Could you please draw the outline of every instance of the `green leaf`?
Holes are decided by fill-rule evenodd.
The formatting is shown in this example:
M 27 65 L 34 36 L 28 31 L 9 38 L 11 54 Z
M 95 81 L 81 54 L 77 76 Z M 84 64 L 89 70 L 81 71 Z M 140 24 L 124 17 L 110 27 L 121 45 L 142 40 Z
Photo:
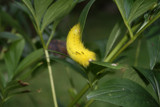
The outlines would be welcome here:
M 52 57 L 51 60 L 53 60 L 59 63 L 61 63 L 69 67 L 79 73 L 85 78 L 87 78 L 87 76 L 84 70 L 80 65 L 79 67 L 79 64 L 72 63 L 71 61 L 66 61 L 62 59 Z
M 119 37 L 122 31 L 120 30 L 122 30 L 120 25 L 118 22 L 114 27 L 111 33 L 107 42 L 106 51 L 105 57 L 107 57 L 107 56 L 111 50 L 118 37 Z
M 23 70 L 26 70 L 24 69 L 30 66 L 35 62 L 39 60 L 41 58 L 43 58 L 41 57 L 45 54 L 44 53 L 43 49 L 39 49 L 35 51 L 34 51 L 27 56 L 27 57 L 23 59 L 17 68 L 15 73 L 14 78 L 16 78 L 18 76 L 22 73 L 23 73 Z
M 3 26 L 10 26 L 17 29 L 21 29 L 21 27 L 18 21 L 14 19 L 11 15 L 4 11 L 3 12 L 0 8 L 0 16 Z
M 9 78 L 10 80 L 13 75 L 17 67 L 21 56 L 24 48 L 25 42 L 22 38 L 21 40 L 16 40 L 18 41 L 13 42 L 9 48 L 9 49 L 5 54 L 5 58 L 4 56 L 6 66 L 8 70 Z
M 31 2 L 30 0 L 22 0 L 29 10 L 33 16 L 35 19 L 36 17 L 35 12 Z
M 54 21 L 59 19 L 61 18 L 70 12 L 72 8 L 76 5 L 77 2 L 74 0 L 59 0 L 57 1 L 50 6 L 47 10 L 44 16 L 42 23 L 41 31 L 43 31 L 46 26 Z
M 27 8 L 25 4 L 20 2 L 14 1 L 13 7 L 14 6 L 24 12 L 28 14 L 30 14 L 30 12 L 28 8 Z
M 39 62 L 39 63 L 35 65 L 32 69 L 29 70 L 19 77 L 21 79 L 19 80 L 24 80 L 32 76 L 33 72 L 39 67 L 43 64 L 43 62 Z
M 130 12 L 128 20 L 130 23 L 137 18 L 143 14 L 152 7 L 153 7 L 153 5 L 158 1 L 156 0 L 136 0 L 133 4 Z
M 124 0 L 124 5 L 125 15 L 126 19 L 128 19 L 131 9 L 131 8 L 133 4 L 134 0 Z
M 38 21 L 39 25 L 40 25 L 41 20 L 44 14 L 48 7 L 53 1 L 54 0 L 34 0 L 34 4 L 36 17 Z
M 3 74 L 2 76 L 2 72 L 0 72 L 0 91 L 2 91 L 2 90 L 5 86 L 5 80 Z
M 85 1 L 86 0 L 78 0 L 78 3 Z
M 136 67 L 135 70 L 139 71 L 149 82 L 152 86 L 154 90 L 158 97 L 160 97 L 158 93 L 160 93 L 160 91 L 159 88 L 160 90 L 159 84 L 159 80 L 158 82 L 155 76 L 153 71 L 146 69 L 144 69 Z
M 129 66 L 123 69 L 122 70 L 123 74 L 122 78 L 128 79 L 133 81 L 137 83 L 143 87 L 146 87 L 146 85 L 142 78 L 140 77 L 139 73 L 137 73 L 135 69 L 132 69 L 134 68 Z
M 160 36 L 159 32 L 158 32 L 160 27 L 159 26 L 155 26 L 149 30 L 146 34 L 146 36 L 149 36 L 147 40 L 147 44 L 150 58 L 150 69 L 152 70 L 157 62 L 159 62 L 160 54 Z
M 100 101 L 108 102 L 119 106 L 130 107 L 157 107 L 159 106 L 157 102 L 155 100 L 145 89 L 136 83 L 130 80 L 126 79 L 113 79 L 115 80 L 110 80 L 108 81 L 102 86 L 98 89 L 94 91 L 93 91 L 87 95 L 88 100 L 89 99 L 92 99 Z
M 115 1 L 122 16 L 124 20 L 125 21 L 129 24 L 130 24 L 137 18 L 143 14 L 148 10 L 155 4 L 157 0 L 115 0 Z
M 100 66 L 101 66 L 113 69 L 120 69 L 124 68 L 124 65 L 119 64 L 117 63 L 116 65 L 116 63 L 102 62 L 97 61 L 93 61 L 90 63 L 96 64 Z
M 83 32 L 86 20 L 89 10 L 94 2 L 96 1 L 94 0 L 90 0 L 83 10 L 80 15 L 78 23 L 79 21 L 80 24 L 81 30 L 81 34 L 82 36 Z
M 114 0 L 123 18 L 125 20 L 129 17 L 130 9 L 131 9 L 131 5 L 133 2 L 133 0 Z
M 9 32 L 0 32 L 0 38 L 11 39 L 12 40 L 16 40 L 20 38 L 14 34 L 13 34 Z
M 24 30 L 23 28 L 25 27 L 21 27 L 20 23 L 7 13 L 3 11 L 0 9 L 0 16 L 3 26 L 5 26 L 9 27 L 7 26 L 15 28 L 21 35 L 22 33 L 22 35 L 25 39 L 30 45 L 34 50 L 35 48 L 35 47 L 33 43 L 32 44 L 31 40 Z

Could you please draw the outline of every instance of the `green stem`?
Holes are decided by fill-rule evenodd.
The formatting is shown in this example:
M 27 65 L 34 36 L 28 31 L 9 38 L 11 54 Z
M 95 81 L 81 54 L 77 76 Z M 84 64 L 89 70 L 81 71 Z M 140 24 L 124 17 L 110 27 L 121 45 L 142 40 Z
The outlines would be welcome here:
M 39 36 L 43 47 L 45 52 L 46 59 L 48 67 L 49 76 L 50 82 L 52 93 L 53 100 L 54 104 L 54 107 L 58 107 L 56 96 L 54 84 L 54 81 L 52 73 L 52 69 L 50 63 L 50 59 L 49 54 L 44 41 L 41 31 L 38 29 L 37 28 Z
M 51 34 L 47 42 L 46 47 L 48 50 L 48 47 L 54 35 L 55 31 L 55 30 L 56 29 L 52 30 Z
M 104 59 L 104 62 L 110 62 L 111 58 L 118 52 L 116 51 L 120 51 L 119 50 L 124 44 L 128 39 L 128 36 L 126 34 L 122 39 L 117 45 L 111 52 L 108 56 L 108 57 Z
M 57 26 L 60 21 L 58 20 L 59 21 L 55 21 L 55 23 L 53 25 L 52 31 L 46 45 L 47 50 L 48 48 L 48 47 L 55 33 L 55 30 Z
M 68 106 L 69 107 L 73 107 L 79 100 L 88 90 L 90 86 L 87 82 L 87 84 L 85 86 L 78 94 L 74 99 Z
M 124 20 L 126 26 L 129 32 L 130 38 L 134 37 L 133 36 L 133 33 L 131 28 L 127 22 L 127 21 Z
M 50 60 L 48 51 L 46 50 L 45 49 L 45 54 L 48 66 L 49 75 L 51 88 L 52 92 L 53 101 L 54 103 L 54 107 L 58 107 L 56 96 L 54 84 L 54 81 L 52 73 L 52 69 L 50 64 Z
M 118 51 L 117 51 L 114 49 L 113 52 L 115 50 L 115 52 L 111 55 L 109 59 L 112 59 L 110 61 L 112 62 L 117 56 L 127 48 L 130 44 L 134 42 L 141 33 L 153 23 L 160 17 L 160 12 L 159 14 L 146 24 L 145 24 L 143 28 L 142 28 L 137 32 L 136 33 L 133 37 L 132 39 L 131 39 L 121 48 L 119 45 L 120 43 L 115 47 L 116 48 L 120 47 L 121 49 Z M 124 39 L 123 37 L 121 41 Z M 106 59 L 108 59 L 107 57 Z M 143 25 L 142 24 L 142 26 L 143 26 Z M 127 41 L 127 40 L 126 39 L 126 41 Z
M 91 101 L 90 99 L 84 107 L 88 107 L 94 102 L 93 98 Z
M 158 15 L 151 20 L 151 21 L 144 25 L 145 26 L 141 29 L 133 36 L 133 33 L 130 33 L 133 31 L 130 29 L 128 29 L 130 34 L 131 38 L 127 43 L 128 38 L 129 39 L 127 35 L 125 35 L 122 39 L 117 45 L 111 52 L 108 57 L 104 59 L 104 62 L 112 62 L 120 53 L 124 51 L 124 49 L 125 49 L 132 43 L 133 43 L 136 38 L 149 26 L 154 22 L 160 17 L 160 14 L 158 14 Z M 84 94 L 86 93 L 89 88 L 89 84 L 87 84 L 80 92 L 73 101 L 68 107 L 73 107 L 74 103 L 75 105 L 77 101 L 78 103 L 78 101 L 83 95 Z M 87 104 L 85 107 L 87 107 L 87 106 L 88 104 L 88 106 L 94 102 L 94 100 L 90 100 Z M 124 19 L 124 18 L 122 15 L 123 19 Z M 126 43 L 125 45 L 123 44 Z M 125 23 L 125 20 L 124 21 Z
M 42 45 L 44 49 L 47 49 L 43 38 L 42 32 L 40 30 L 36 31 L 38 32 Z
M 160 17 L 160 14 L 158 15 L 144 26 L 143 28 L 136 33 L 134 37 L 125 44 L 114 56 L 111 60 L 112 61 L 120 54 L 131 44 L 135 41 L 138 36 L 149 26 L 154 22 Z

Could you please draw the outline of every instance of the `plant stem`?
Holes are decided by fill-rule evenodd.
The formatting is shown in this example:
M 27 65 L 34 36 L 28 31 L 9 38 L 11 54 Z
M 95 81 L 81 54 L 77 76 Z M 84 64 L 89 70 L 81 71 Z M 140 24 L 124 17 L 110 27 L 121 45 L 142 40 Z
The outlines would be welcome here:
M 52 69 L 50 63 L 50 59 L 49 54 L 44 41 L 41 31 L 38 29 L 38 32 L 42 45 L 45 52 L 45 55 L 48 67 L 49 76 L 50 82 L 52 93 L 53 100 L 54 104 L 54 107 L 58 107 L 56 96 L 54 84 L 54 81 L 52 73 Z
M 84 87 L 78 94 L 74 99 L 68 106 L 69 107 L 73 107 L 79 100 L 88 90 L 90 86 L 88 83 L 84 86 Z
M 92 98 L 91 101 L 90 99 L 84 107 L 89 107 L 94 101 Z
M 51 64 L 50 66 L 50 61 L 49 54 L 47 50 L 45 50 L 45 54 L 48 66 L 49 75 L 51 87 L 53 100 L 54 104 L 54 107 L 58 107 L 56 96 L 54 84 L 54 79 L 53 78 Z
M 55 21 L 53 25 L 52 31 L 46 45 L 47 50 L 48 48 L 48 47 L 55 33 L 55 30 L 57 26 L 60 21 L 58 20 L 59 21 Z
M 129 27 L 130 29 L 128 29 L 131 39 L 127 42 L 128 38 L 129 39 L 127 35 L 125 35 L 122 39 L 117 45 L 111 52 L 108 56 L 108 57 L 104 59 L 104 62 L 111 62 L 122 52 L 132 43 L 134 42 L 134 39 L 135 41 L 137 37 L 149 26 L 154 22 L 160 17 L 160 12 L 159 14 L 146 24 L 145 23 L 144 27 L 137 32 L 136 33 L 133 37 L 133 33 L 132 31 L 130 27 Z M 86 93 L 89 88 L 89 84 L 87 84 L 80 92 L 73 101 L 68 107 L 73 107 L 74 103 L 75 105 L 77 101 L 78 103 L 78 101 L 83 95 L 84 94 Z M 85 107 L 86 107 L 93 103 L 94 101 L 95 100 L 90 100 L 86 105 Z M 124 22 L 125 22 L 124 18 L 122 15 Z
M 141 33 L 153 23 L 160 17 L 160 13 L 150 21 L 147 24 L 145 23 L 144 27 L 142 28 L 138 32 L 136 32 L 136 34 L 133 37 L 132 39 L 129 40 L 122 48 L 119 46 L 120 43 L 113 49 L 113 53 L 111 52 L 113 55 L 110 56 L 110 58 L 106 58 L 106 59 L 112 59 L 110 60 L 112 62 L 121 52 L 123 52 L 131 43 L 133 43 Z M 119 51 L 116 51 L 117 49 L 116 48 L 120 47 L 121 49 Z M 120 42 L 124 39 L 123 37 L 122 40 Z M 142 25 L 143 26 L 143 25 Z M 126 41 L 127 41 L 127 40 Z M 115 52 L 114 51 L 115 51 Z M 109 56 L 108 57 L 109 57 Z
M 108 57 L 104 59 L 104 62 L 110 62 L 111 58 L 118 52 L 116 51 L 120 51 L 119 50 L 124 44 L 128 39 L 128 36 L 126 34 L 122 39 L 117 45 L 111 52 Z

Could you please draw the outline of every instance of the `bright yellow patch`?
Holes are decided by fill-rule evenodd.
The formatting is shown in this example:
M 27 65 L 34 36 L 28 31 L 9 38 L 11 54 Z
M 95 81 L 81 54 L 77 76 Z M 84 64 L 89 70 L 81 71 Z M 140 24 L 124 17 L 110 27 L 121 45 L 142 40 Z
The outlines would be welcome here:
M 80 25 L 81 24 L 77 24 L 75 25 L 74 25 L 72 29 L 69 31 L 67 39 L 67 49 L 68 53 L 73 60 L 74 60 L 85 67 L 87 67 L 88 66 L 90 61 L 95 60 L 96 60 L 96 54 L 93 52 L 85 48 L 81 40 Z

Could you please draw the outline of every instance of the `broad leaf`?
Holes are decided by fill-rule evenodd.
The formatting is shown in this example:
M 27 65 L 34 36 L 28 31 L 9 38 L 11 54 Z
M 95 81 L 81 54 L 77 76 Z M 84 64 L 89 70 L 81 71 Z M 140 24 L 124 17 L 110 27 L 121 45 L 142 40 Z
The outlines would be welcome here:
M 157 81 L 156 77 L 155 76 L 153 71 L 145 69 L 139 68 L 136 67 L 135 69 L 141 73 L 149 82 L 152 86 L 154 90 L 158 97 L 159 96 L 160 97 L 158 94 L 159 93 L 160 93 L 159 87 L 160 89 L 159 84 L 158 82 L 160 81 Z
M 87 75 L 84 70 L 81 66 L 78 66 L 80 65 L 72 62 L 70 61 L 72 60 L 67 61 L 69 60 L 66 61 L 62 59 L 52 57 L 51 60 L 52 60 L 65 65 L 70 67 L 72 69 L 79 73 L 85 78 L 87 78 Z
M 146 90 L 136 83 L 130 80 L 126 79 L 113 79 L 115 80 L 110 80 L 108 81 L 104 84 L 100 88 L 96 90 L 91 92 L 87 97 L 88 99 L 92 99 L 100 101 L 108 102 L 117 105 L 127 107 L 157 107 L 159 106 L 157 102 L 155 100 Z
M 89 10 L 94 2 L 96 1 L 94 0 L 90 0 L 81 13 L 80 18 L 79 16 L 79 21 L 78 21 L 80 24 L 81 30 L 81 34 L 83 34 L 83 30 L 85 25 L 86 20 Z
M 130 24 L 137 18 L 143 14 L 153 6 L 156 2 L 156 0 L 115 0 L 115 2 L 125 22 L 128 22 L 126 23 Z
M 41 57 L 45 54 L 44 53 L 43 49 L 39 49 L 39 50 L 34 51 L 27 56 L 27 57 L 23 59 L 17 68 L 15 73 L 14 78 L 16 77 L 24 71 L 22 70 L 26 70 L 24 69 L 30 66 L 35 62 L 39 60 L 41 58 L 43 58 Z
M 24 80 L 30 77 L 32 77 L 32 76 L 34 72 L 35 71 L 44 63 L 42 62 L 37 63 L 39 64 L 35 64 L 35 66 L 31 69 L 27 70 L 27 72 L 23 73 L 19 78 L 21 79 L 19 80 Z
M 94 61 L 90 63 L 96 64 L 100 66 L 106 67 L 107 68 L 116 69 L 120 69 L 124 68 L 124 66 L 120 64 L 116 63 L 102 62 Z
M 5 26 L 10 26 L 17 29 L 21 29 L 21 27 L 18 21 L 14 19 L 11 15 L 4 11 L 3 12 L 0 8 L 0 15 L 1 21 L 4 27 Z
M 132 80 L 133 81 L 137 83 L 143 87 L 146 87 L 146 85 L 142 78 L 141 77 L 138 72 L 137 73 L 135 69 L 132 69 L 134 68 L 129 66 L 121 70 L 123 73 L 122 77 L 126 79 Z
M 54 0 L 34 0 L 34 4 L 36 17 L 38 20 L 39 26 L 41 21 L 41 20 L 44 14 L 48 7 L 53 1 Z
M 22 35 L 25 39 L 27 42 L 28 43 L 30 44 L 33 49 L 35 49 L 35 47 L 33 43 L 31 42 L 31 38 L 29 38 L 29 37 L 24 30 L 25 29 L 21 29 L 24 27 L 21 27 L 20 23 L 7 13 L 3 11 L 2 12 L 0 8 L 0 16 L 2 21 L 1 21 L 3 25 L 3 26 L 7 26 L 15 28 L 21 35 L 22 33 Z
M 8 70 L 9 78 L 10 79 L 13 75 L 18 65 L 20 58 L 22 54 L 23 48 L 24 50 L 24 45 L 25 43 L 23 39 L 19 40 L 18 40 L 14 42 L 13 42 L 9 48 L 9 49 L 5 54 L 5 63 Z
M 107 42 L 106 51 L 105 57 L 107 57 L 107 56 L 112 48 L 117 39 L 120 35 L 122 31 L 121 27 L 119 23 L 117 23 L 114 27 L 111 33 Z
M 150 59 L 150 69 L 152 70 L 157 62 L 159 61 L 160 55 L 160 36 L 159 31 L 160 27 L 158 26 L 154 26 L 149 28 L 151 29 L 147 31 L 145 35 L 149 37 L 147 39 L 147 43 Z
M 54 21 L 59 19 L 61 18 L 70 12 L 72 8 L 76 5 L 77 1 L 73 0 L 59 0 L 57 1 L 50 6 L 47 10 L 45 14 L 43 19 L 42 24 L 41 30 L 43 31 L 46 26 Z
M 153 6 L 157 1 L 158 0 L 136 0 L 133 4 L 130 12 L 128 20 L 129 22 L 130 23 L 137 18 L 143 14 Z
M 35 19 L 35 17 L 36 17 L 34 9 L 30 0 L 22 0 L 29 10 Z
M 0 38 L 11 39 L 12 40 L 16 40 L 20 38 L 16 36 L 16 35 L 9 32 L 0 32 Z

